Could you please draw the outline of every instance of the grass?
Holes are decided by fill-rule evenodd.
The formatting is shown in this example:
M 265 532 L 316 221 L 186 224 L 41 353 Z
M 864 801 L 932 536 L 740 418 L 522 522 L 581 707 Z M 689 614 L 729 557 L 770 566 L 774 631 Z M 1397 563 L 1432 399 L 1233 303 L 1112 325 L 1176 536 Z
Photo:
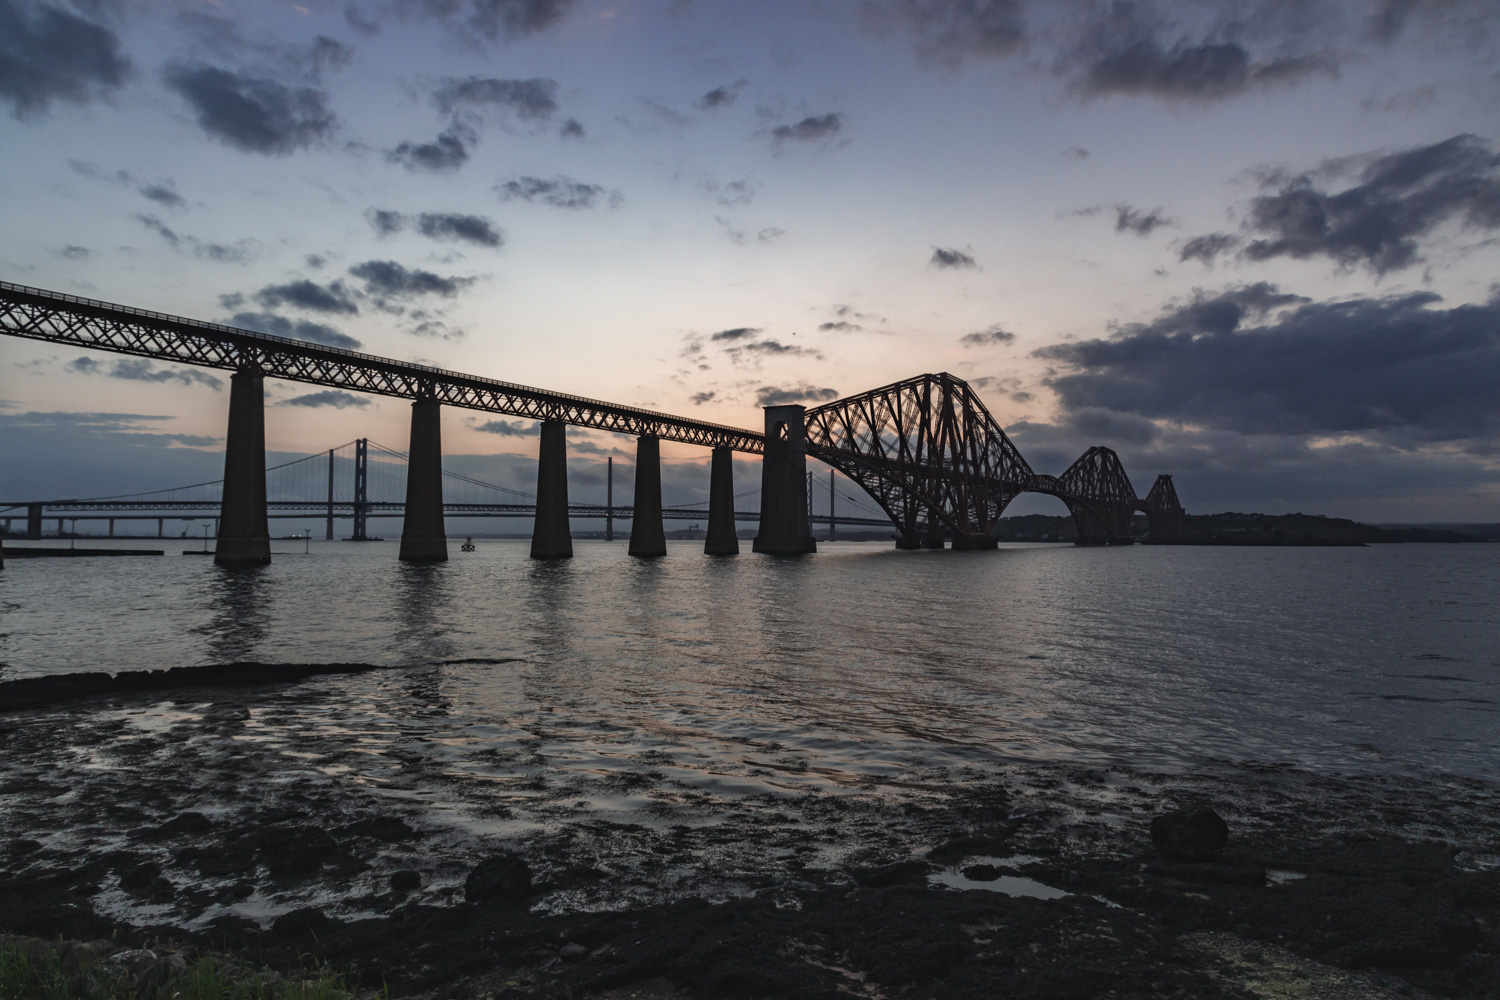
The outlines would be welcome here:
M 184 969 L 159 966 L 139 975 L 96 954 L 56 948 L 33 939 L 25 943 L 0 945 L 0 1000 L 357 1000 L 362 996 L 338 974 L 324 967 L 311 967 L 298 977 L 284 977 L 266 968 L 252 968 L 230 959 L 205 957 L 189 961 Z

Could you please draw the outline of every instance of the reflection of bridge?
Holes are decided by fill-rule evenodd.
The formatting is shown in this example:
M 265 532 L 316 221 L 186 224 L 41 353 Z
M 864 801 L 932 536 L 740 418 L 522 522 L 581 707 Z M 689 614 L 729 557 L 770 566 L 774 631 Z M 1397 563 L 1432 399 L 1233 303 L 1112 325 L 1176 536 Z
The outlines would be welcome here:
M 766 407 L 765 434 L 0 282 L 0 334 L 233 371 L 216 561 L 249 566 L 270 560 L 264 437 L 264 377 L 413 399 L 411 448 L 404 489 L 401 559 L 446 559 L 445 504 L 439 417 L 441 404 L 540 420 L 541 426 L 537 490 L 529 505 L 534 521 L 532 556 L 571 556 L 565 428 L 566 424 L 638 436 L 630 553 L 646 557 L 665 554 L 659 442 L 663 439 L 712 447 L 705 552 L 736 553 L 732 452 L 763 455 L 756 552 L 812 552 L 806 460 L 809 455 L 838 469 L 868 492 L 898 530 L 898 547 L 992 547 L 1002 510 L 1021 492 L 1054 494 L 1070 508 L 1082 543 L 1129 543 L 1129 522 L 1136 509 L 1146 512 L 1153 541 L 1177 540 L 1183 515 L 1169 476 L 1161 476 L 1145 499 L 1138 498 L 1113 450 L 1092 447 L 1060 476 L 1036 475 L 967 384 L 949 374 L 923 375 L 815 408 Z

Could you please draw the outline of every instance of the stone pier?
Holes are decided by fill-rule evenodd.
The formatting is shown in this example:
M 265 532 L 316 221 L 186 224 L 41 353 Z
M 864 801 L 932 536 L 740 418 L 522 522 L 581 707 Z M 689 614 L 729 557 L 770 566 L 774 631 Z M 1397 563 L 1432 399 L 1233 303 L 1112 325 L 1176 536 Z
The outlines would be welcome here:
M 266 497 L 263 375 L 242 371 L 232 375 L 221 510 L 214 559 L 218 565 L 237 568 L 263 565 L 271 562 Z
M 27 526 L 25 538 L 29 540 L 41 539 L 43 530 L 43 504 L 28 504 L 27 509 Z
M 569 520 L 565 425 L 559 421 L 544 421 L 541 426 L 535 522 L 530 554 L 532 558 L 571 558 L 573 554 Z
M 810 532 L 807 505 L 805 407 L 797 405 L 765 407 L 765 453 L 763 457 L 761 509 L 759 532 L 754 540 L 753 552 L 772 554 L 799 554 L 816 552 L 816 543 Z
M 704 552 L 711 555 L 737 555 L 739 550 L 734 513 L 733 464 L 733 450 L 727 447 L 713 449 L 712 458 L 708 524 Z
M 408 464 L 405 509 L 399 559 L 403 561 L 440 562 L 448 559 L 444 521 L 440 419 L 440 402 L 427 396 L 413 402 Z
M 638 440 L 632 523 L 628 550 L 630 555 L 640 557 L 659 557 L 667 554 L 662 513 L 660 451 L 660 438 L 642 435 Z

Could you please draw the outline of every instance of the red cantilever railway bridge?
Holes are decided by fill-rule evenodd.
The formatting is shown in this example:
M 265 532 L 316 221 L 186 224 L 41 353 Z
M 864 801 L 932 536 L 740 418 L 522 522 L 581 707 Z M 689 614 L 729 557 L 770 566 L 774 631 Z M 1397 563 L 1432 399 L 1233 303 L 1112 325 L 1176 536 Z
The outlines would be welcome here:
M 402 558 L 445 558 L 438 414 L 440 404 L 542 421 L 534 555 L 570 555 L 564 424 L 637 435 L 639 446 L 631 552 L 640 555 L 663 554 L 658 441 L 670 440 L 714 449 L 707 551 L 735 551 L 731 452 L 758 454 L 764 459 L 758 551 L 789 553 L 815 550 L 807 522 L 805 460 L 810 454 L 859 483 L 891 518 L 901 547 L 992 547 L 1003 509 L 1021 492 L 1055 495 L 1069 507 L 1082 544 L 1129 543 L 1132 514 L 1145 512 L 1153 541 L 1178 541 L 1184 514 L 1169 476 L 1159 476 L 1146 498 L 1138 497 L 1116 454 L 1106 447 L 1092 447 L 1060 476 L 1035 474 L 968 384 L 947 373 L 922 375 L 813 408 L 767 407 L 764 433 L 495 380 L 0 281 L 0 334 L 233 371 L 220 555 L 222 562 L 262 562 L 265 513 L 263 377 L 411 399 L 415 403 Z M 248 530 L 251 544 L 236 547 L 235 534 Z

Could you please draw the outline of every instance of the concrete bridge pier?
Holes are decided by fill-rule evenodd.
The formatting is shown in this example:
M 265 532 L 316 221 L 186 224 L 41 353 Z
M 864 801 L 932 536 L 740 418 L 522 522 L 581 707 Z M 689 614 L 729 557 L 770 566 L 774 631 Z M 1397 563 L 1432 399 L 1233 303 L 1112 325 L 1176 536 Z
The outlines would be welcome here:
M 572 558 L 573 553 L 569 521 L 565 425 L 559 421 L 544 421 L 541 426 L 535 522 L 530 555 L 536 559 Z
M 734 512 L 733 465 L 733 450 L 727 447 L 718 447 L 712 451 L 710 493 L 708 521 L 704 552 L 711 555 L 737 555 L 739 551 Z
M 660 450 L 660 438 L 642 435 L 638 439 L 632 524 L 628 550 L 631 556 L 652 558 L 667 555 L 662 512 Z
M 239 371 L 232 375 L 222 500 L 214 560 L 217 565 L 236 568 L 251 567 L 271 563 L 266 496 L 263 376 L 257 372 Z
M 945 537 L 940 531 L 930 531 L 924 533 L 920 536 L 919 543 L 921 548 L 941 550 L 945 548 Z
M 405 510 L 399 560 L 418 562 L 439 562 L 447 560 L 442 484 L 440 420 L 440 403 L 431 396 L 413 401 L 408 464 Z
M 799 554 L 816 552 L 816 543 L 810 532 L 807 505 L 805 407 L 798 405 L 765 407 L 765 452 L 763 456 L 760 528 L 752 547 L 754 552 L 773 554 Z
M 27 520 L 26 539 L 34 540 L 42 538 L 43 504 L 28 504 L 27 509 Z
M 986 535 L 971 535 L 969 536 L 955 536 L 952 545 L 953 550 L 993 550 L 998 548 L 998 542 L 994 537 Z

